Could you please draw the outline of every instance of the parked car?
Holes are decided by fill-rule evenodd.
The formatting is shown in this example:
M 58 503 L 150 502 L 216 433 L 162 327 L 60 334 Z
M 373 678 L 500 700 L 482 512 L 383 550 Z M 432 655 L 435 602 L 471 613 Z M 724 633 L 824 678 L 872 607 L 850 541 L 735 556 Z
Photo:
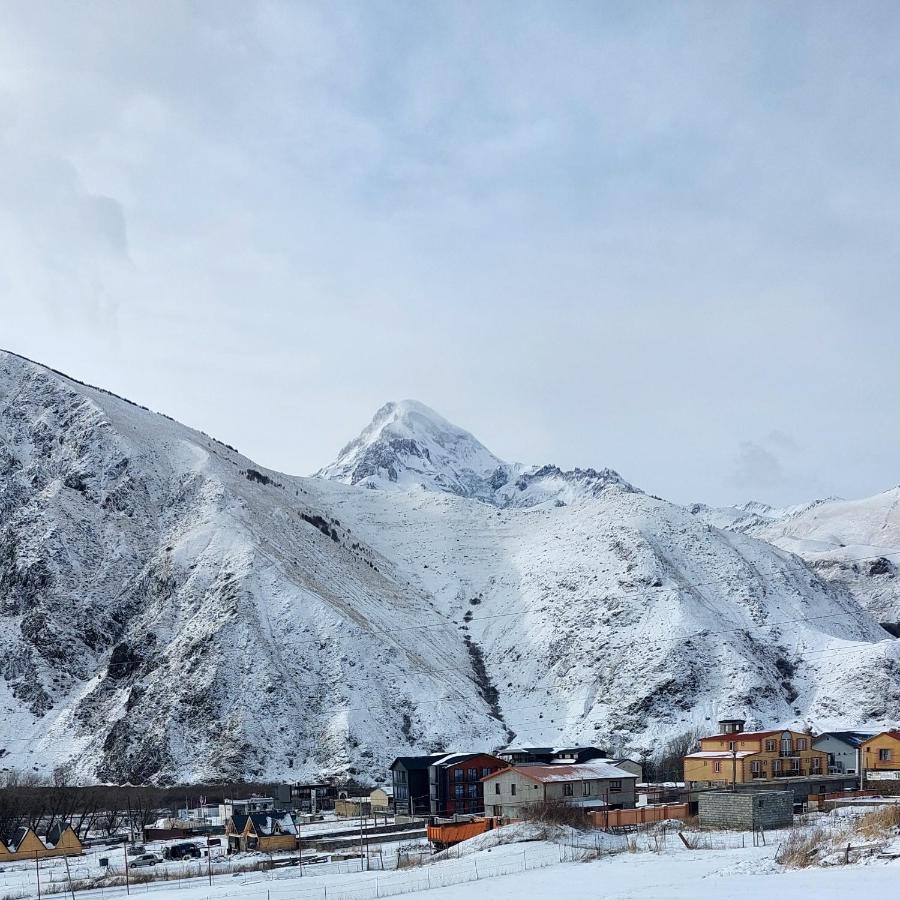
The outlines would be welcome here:
M 132 867 L 153 866 L 162 862 L 162 858 L 157 853 L 144 853 L 131 860 L 129 864 Z
M 126 852 L 128 856 L 137 856 L 145 854 L 147 852 L 145 846 L 141 844 L 135 844 L 127 847 Z
M 163 851 L 165 858 L 171 860 L 177 860 L 189 858 L 200 858 L 202 854 L 201 848 L 195 844 L 190 842 L 183 842 L 167 846 Z

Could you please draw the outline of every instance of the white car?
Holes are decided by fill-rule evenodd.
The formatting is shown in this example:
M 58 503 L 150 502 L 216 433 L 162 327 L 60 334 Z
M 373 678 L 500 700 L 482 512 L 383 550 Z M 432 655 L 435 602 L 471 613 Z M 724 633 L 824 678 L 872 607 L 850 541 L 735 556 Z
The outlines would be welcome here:
M 129 861 L 129 867 L 153 866 L 162 862 L 162 858 L 157 853 L 144 853 Z

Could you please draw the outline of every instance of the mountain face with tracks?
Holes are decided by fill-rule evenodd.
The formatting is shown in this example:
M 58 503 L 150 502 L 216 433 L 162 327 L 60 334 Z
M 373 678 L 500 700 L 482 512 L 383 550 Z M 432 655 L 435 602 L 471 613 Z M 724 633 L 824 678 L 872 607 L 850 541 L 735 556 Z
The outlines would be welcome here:
M 528 467 L 501 461 L 468 433 L 412 400 L 387 405 L 318 477 L 299 478 L 267 470 L 204 433 L 9 353 L 0 354 L 0 766 L 47 773 L 64 766 L 75 779 L 165 783 L 219 779 L 298 779 L 323 774 L 382 775 L 394 755 L 443 749 L 502 746 L 512 740 L 538 743 L 587 742 L 634 750 L 712 723 L 722 713 L 744 714 L 753 724 L 835 726 L 893 725 L 900 693 L 900 648 L 848 588 L 785 550 L 748 533 L 716 527 L 692 511 L 646 495 L 609 470 Z

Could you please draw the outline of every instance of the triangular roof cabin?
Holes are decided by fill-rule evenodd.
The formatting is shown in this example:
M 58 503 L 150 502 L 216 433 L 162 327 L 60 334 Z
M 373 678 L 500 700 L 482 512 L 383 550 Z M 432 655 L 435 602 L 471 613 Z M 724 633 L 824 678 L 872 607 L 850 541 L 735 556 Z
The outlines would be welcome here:
M 58 822 L 49 829 L 45 839 L 46 846 L 51 849 L 64 850 L 80 853 L 83 849 L 83 844 L 74 830 L 69 823 L 62 822 Z
M 38 853 L 41 854 L 45 852 L 47 848 L 34 831 L 29 827 L 20 827 L 11 838 L 8 845 L 10 851 L 16 855 L 21 855 Z

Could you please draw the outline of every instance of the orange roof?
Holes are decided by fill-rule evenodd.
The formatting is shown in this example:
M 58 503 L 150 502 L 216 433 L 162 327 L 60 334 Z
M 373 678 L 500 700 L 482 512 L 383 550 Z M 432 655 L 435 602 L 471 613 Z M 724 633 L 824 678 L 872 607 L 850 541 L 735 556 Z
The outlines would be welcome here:
M 891 729 L 879 733 L 869 738 L 863 743 L 869 743 L 878 738 L 887 736 L 895 740 L 900 741 L 900 730 L 895 729 Z

